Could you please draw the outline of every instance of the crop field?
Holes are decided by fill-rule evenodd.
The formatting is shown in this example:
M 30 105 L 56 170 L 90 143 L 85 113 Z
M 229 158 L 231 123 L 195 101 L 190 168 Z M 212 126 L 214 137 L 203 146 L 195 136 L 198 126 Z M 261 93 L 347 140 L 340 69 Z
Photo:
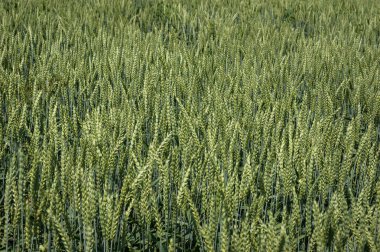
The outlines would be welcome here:
M 0 251 L 93 251 L 97 252 L 118 251 L 222 251 L 380 251 L 380 0 L 282 0 L 74 0 L 0 0 Z

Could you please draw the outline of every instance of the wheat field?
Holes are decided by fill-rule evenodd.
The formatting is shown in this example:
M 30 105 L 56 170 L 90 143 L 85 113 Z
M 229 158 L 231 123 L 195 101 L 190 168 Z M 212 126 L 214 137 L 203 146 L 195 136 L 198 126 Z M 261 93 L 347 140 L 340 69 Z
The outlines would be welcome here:
M 0 8 L 0 251 L 228 251 L 380 251 L 380 2 L 375 0 L 317 0 L 313 1 L 295 0 L 213 0 L 114 0 L 1 0 Z

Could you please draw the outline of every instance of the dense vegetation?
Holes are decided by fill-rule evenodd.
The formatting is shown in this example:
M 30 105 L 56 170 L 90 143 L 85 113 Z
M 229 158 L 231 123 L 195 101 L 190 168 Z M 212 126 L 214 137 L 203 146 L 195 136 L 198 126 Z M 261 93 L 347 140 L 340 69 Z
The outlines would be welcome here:
M 114 1 L 100 0 L 18 0 L 2 0 L 0 7 L 0 249 L 10 251 L 270 251 L 380 251 L 380 0 L 257 1 L 147 0 Z

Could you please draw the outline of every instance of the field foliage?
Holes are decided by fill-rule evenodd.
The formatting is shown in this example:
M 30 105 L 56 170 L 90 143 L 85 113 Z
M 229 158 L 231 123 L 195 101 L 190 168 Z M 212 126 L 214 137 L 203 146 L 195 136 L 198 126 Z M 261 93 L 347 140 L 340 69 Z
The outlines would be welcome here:
M 0 8 L 0 249 L 8 251 L 314 251 L 380 251 L 380 2 L 375 0 L 318 0 L 312 1 L 234 0 L 121 0 L 117 1 L 95 0 L 1 0 Z

